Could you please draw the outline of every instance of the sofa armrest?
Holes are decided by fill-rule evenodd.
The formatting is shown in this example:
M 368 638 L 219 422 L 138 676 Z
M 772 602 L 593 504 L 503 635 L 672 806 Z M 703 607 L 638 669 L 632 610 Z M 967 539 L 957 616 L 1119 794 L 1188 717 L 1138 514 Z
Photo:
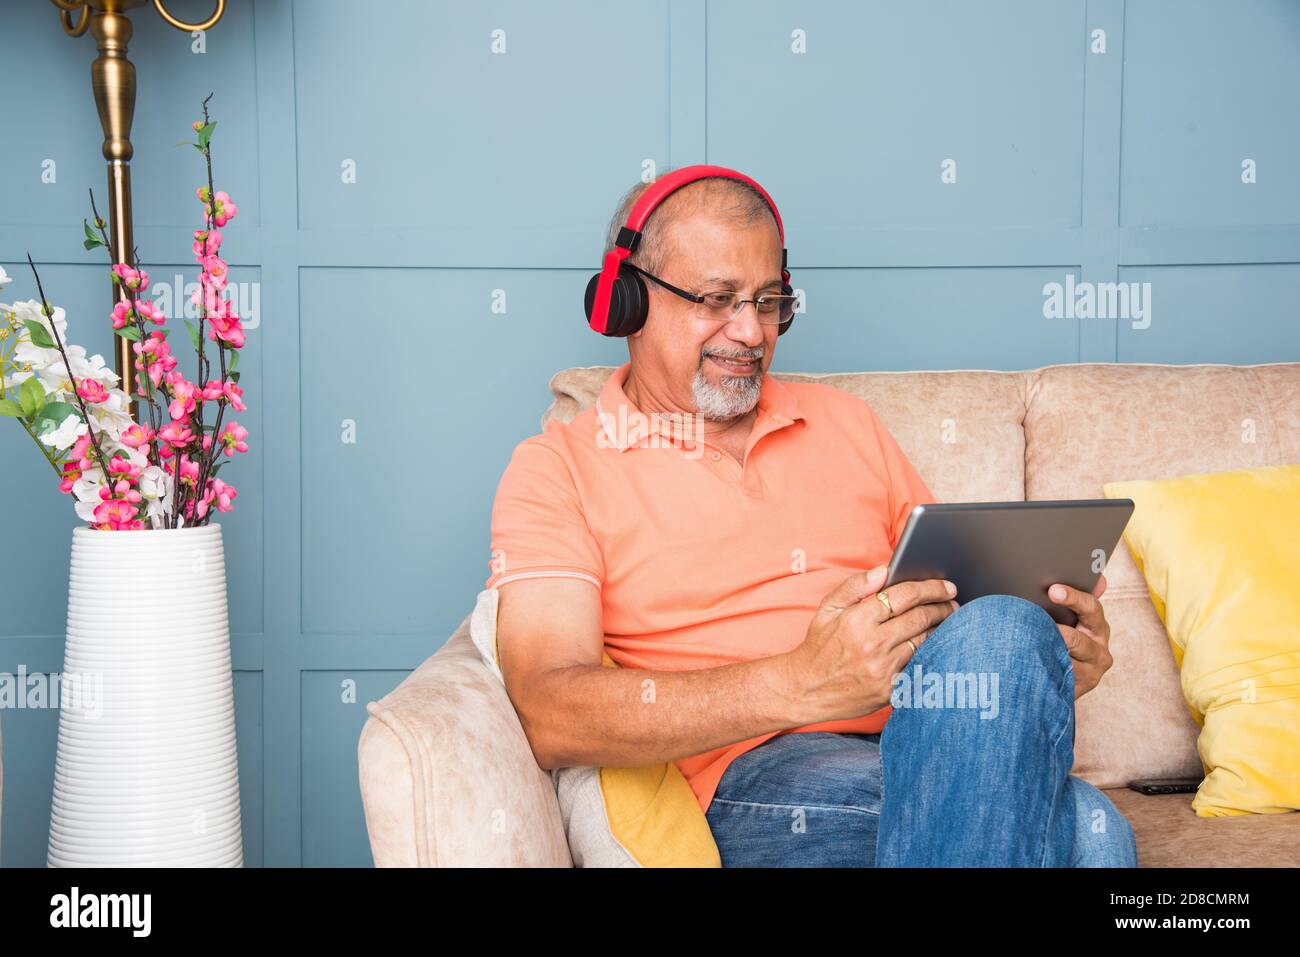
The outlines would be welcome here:
M 468 617 L 446 643 L 384 698 L 366 705 L 369 715 L 358 744 L 359 777 L 366 823 L 376 866 L 572 866 L 552 777 L 538 765 L 502 682 L 491 673 L 470 638 Z

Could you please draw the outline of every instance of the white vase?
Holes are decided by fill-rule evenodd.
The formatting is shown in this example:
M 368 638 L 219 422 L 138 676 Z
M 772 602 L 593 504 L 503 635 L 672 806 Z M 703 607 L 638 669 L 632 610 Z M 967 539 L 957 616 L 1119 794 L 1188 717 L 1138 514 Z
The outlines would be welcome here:
M 64 670 L 61 676 L 59 728 L 48 854 L 48 866 L 242 866 L 242 845 L 224 551 L 219 524 L 191 528 L 137 531 L 73 530 Z

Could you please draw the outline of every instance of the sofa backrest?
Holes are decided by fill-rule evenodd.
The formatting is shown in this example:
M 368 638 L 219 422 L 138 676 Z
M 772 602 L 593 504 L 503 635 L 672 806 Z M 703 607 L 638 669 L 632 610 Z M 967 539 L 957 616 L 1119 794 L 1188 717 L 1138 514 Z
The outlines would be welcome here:
M 1249 366 L 1105 364 L 1058 365 L 1020 372 L 975 371 L 858 373 L 818 375 L 776 373 L 777 379 L 826 382 L 869 402 L 940 501 L 1000 501 L 1102 497 L 1103 483 L 1300 462 L 1300 363 Z M 1074 773 L 1098 787 L 1120 786 L 1137 777 L 1201 776 L 1202 770 L 1196 747 L 1198 728 L 1185 705 L 1168 638 L 1149 598 L 1146 585 L 1125 547 L 1120 545 L 1106 569 L 1108 585 L 1103 601 L 1112 630 L 1110 650 L 1116 662 L 1098 687 L 1078 701 Z M 564 369 L 550 383 L 555 399 L 541 421 L 567 420 L 594 401 L 613 367 Z

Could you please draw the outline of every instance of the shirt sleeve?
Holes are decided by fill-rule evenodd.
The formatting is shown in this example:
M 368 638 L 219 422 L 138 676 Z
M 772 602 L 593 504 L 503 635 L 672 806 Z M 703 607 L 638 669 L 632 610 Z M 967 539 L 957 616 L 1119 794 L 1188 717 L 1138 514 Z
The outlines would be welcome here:
M 935 503 L 935 498 L 922 478 L 891 434 L 868 405 L 868 413 L 875 431 L 882 458 L 885 464 L 889 478 L 890 494 L 890 546 L 896 549 L 914 505 Z
M 518 444 L 499 483 L 492 511 L 490 571 L 484 588 L 494 588 L 520 579 L 565 577 L 586 580 L 600 588 L 604 579 L 603 555 L 588 525 L 572 475 L 562 456 L 538 435 Z

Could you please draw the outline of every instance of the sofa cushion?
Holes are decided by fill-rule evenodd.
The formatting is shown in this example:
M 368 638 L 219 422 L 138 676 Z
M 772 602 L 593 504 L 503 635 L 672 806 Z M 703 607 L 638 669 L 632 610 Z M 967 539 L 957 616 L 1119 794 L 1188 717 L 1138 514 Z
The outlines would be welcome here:
M 1079 364 L 1044 367 L 1030 374 L 1024 431 L 1026 444 L 1026 499 L 1101 498 L 1106 481 L 1146 479 L 1300 462 L 1300 363 L 1253 366 L 1199 365 Z M 1198 728 L 1183 700 L 1178 672 L 1164 628 L 1150 600 L 1146 584 L 1127 549 L 1118 548 L 1106 568 L 1108 587 L 1102 602 L 1112 629 L 1110 649 L 1115 662 L 1098 687 L 1078 700 L 1074 773 L 1102 789 L 1145 777 L 1201 777 L 1203 770 L 1195 747 Z
M 1188 706 L 1201 729 L 1196 747 L 1207 772 L 1192 804 L 1200 817 L 1300 810 L 1300 614 L 1300 592 L 1295 588 L 1300 561 L 1300 468 L 1299 464 L 1184 476 L 1179 478 L 1106 483 L 1106 496 L 1133 499 L 1137 508 L 1123 536 L 1147 583 L 1153 603 L 1165 625 Z
M 1192 809 L 1192 794 L 1145 795 L 1124 786 L 1102 791 L 1130 823 L 1134 830 L 1140 867 L 1295 867 L 1300 857 L 1300 814 L 1252 815 L 1210 818 L 1199 817 Z

